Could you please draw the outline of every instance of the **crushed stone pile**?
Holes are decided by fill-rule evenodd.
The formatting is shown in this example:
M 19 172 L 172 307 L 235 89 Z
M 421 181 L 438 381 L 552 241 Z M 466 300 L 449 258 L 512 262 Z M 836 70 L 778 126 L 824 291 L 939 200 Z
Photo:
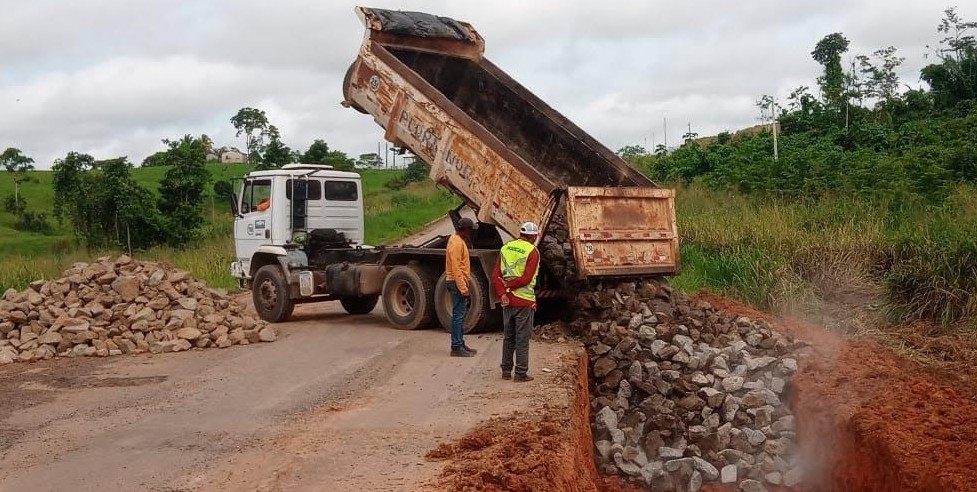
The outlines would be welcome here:
M 713 309 L 711 305 L 674 292 L 668 285 L 651 279 L 637 282 L 604 283 L 582 290 L 575 299 L 577 312 L 586 315 L 573 322 L 588 351 L 591 372 L 593 428 L 598 469 L 607 475 L 618 475 L 656 491 L 695 491 L 710 481 L 738 485 L 739 490 L 765 490 L 764 484 L 794 486 L 801 480 L 801 469 L 794 453 L 795 422 L 787 403 L 791 375 L 797 370 L 796 350 L 805 345 L 773 330 L 767 323 Z
M 18 361 L 32 361 L 56 357 L 105 356 L 149 352 L 156 353 L 185 351 L 192 348 L 227 347 L 238 344 L 275 341 L 277 334 L 272 327 L 248 313 L 243 305 L 193 279 L 189 273 L 161 263 L 135 261 L 126 255 L 113 260 L 105 256 L 94 263 L 76 263 L 59 280 L 35 280 L 26 291 L 7 290 L 0 301 L 0 365 Z
M 547 227 L 538 247 L 540 252 L 542 268 L 546 269 L 547 274 L 558 281 L 564 288 L 572 288 L 576 286 L 577 267 L 574 258 L 567 217 L 565 200 L 558 205 L 553 217 Z

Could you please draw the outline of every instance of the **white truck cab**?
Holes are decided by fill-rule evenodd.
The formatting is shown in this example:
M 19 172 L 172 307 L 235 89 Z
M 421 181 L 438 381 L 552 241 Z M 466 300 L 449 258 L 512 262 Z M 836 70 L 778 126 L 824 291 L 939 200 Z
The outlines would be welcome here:
M 423 242 L 417 246 L 373 247 L 364 245 L 363 191 L 359 173 L 337 171 L 324 165 L 290 164 L 279 169 L 249 172 L 242 180 L 233 202 L 235 254 L 230 270 L 242 288 L 251 289 L 255 309 L 261 318 L 270 322 L 287 321 L 297 303 L 339 301 L 349 314 L 368 314 L 382 298 L 386 318 L 400 329 L 416 329 L 438 323 L 449 327 L 452 303 L 444 272 L 445 252 L 448 236 L 444 234 L 422 234 Z M 466 330 L 476 330 L 495 325 L 497 299 L 490 291 L 487 271 L 493 266 L 502 242 L 494 226 L 485 223 L 470 254 L 477 273 L 470 287 L 472 311 L 466 322 Z M 454 224 L 460 219 L 460 207 L 448 213 Z M 428 229 L 440 229 L 441 223 L 436 221 Z
M 236 214 L 234 222 L 234 233 L 236 257 L 231 267 L 232 275 L 245 286 L 264 262 L 254 260 L 262 255 L 287 256 L 287 247 L 303 240 L 306 233 L 316 229 L 331 229 L 343 234 L 352 246 L 363 246 L 364 236 L 363 193 L 359 173 L 338 171 L 327 165 L 287 164 L 280 169 L 250 172 L 244 177 L 236 197 Z

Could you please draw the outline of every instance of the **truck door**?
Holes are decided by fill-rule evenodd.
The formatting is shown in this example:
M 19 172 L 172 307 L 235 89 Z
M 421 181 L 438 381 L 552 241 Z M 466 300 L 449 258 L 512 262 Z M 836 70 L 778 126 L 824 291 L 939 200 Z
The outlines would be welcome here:
M 262 245 L 271 243 L 273 207 L 285 205 L 272 203 L 272 178 L 252 178 L 244 181 L 239 201 L 239 216 L 235 218 L 234 229 L 235 246 L 237 259 L 243 262 L 246 272 L 250 271 L 250 261 L 257 249 Z

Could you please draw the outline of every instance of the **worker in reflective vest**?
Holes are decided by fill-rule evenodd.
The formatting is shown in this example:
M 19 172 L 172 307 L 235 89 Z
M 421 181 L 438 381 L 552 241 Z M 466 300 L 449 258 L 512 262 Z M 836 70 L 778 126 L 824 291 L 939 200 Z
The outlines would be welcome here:
M 540 255 L 535 243 L 539 233 L 538 225 L 527 221 L 520 229 L 520 237 L 505 244 L 500 251 L 500 257 L 493 271 L 492 283 L 502 303 L 504 329 L 503 350 L 501 366 L 503 379 L 512 379 L 518 382 L 533 381 L 532 377 L 528 375 L 529 345 L 536 305 L 535 287 L 539 268 Z M 516 375 L 511 374 L 514 368 Z

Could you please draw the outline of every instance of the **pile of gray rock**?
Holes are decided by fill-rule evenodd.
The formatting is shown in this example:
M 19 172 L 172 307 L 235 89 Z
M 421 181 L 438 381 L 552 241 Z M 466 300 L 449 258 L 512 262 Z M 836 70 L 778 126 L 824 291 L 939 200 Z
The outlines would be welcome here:
M 797 369 L 796 351 L 804 344 L 778 333 L 765 323 L 715 309 L 712 305 L 675 293 L 668 285 L 653 280 L 596 285 L 579 293 L 575 299 L 578 312 L 586 313 L 586 320 L 576 321 L 588 351 L 591 371 L 593 428 L 598 466 L 604 474 L 619 475 L 657 491 L 697 490 L 706 482 L 738 484 L 740 490 L 765 490 L 763 483 L 791 487 L 801 481 L 801 470 L 794 451 L 795 421 L 786 402 L 791 376 Z
M 193 279 L 189 273 L 164 264 L 135 261 L 126 255 L 113 260 L 105 256 L 94 263 L 76 263 L 59 280 L 36 280 L 23 293 L 10 288 L 0 299 L 0 365 L 18 361 L 33 361 L 55 357 L 104 356 L 148 352 L 178 352 L 193 348 L 228 347 L 233 345 L 275 341 L 275 329 L 248 313 L 243 305 Z
M 548 226 L 538 247 L 541 255 L 541 263 L 551 277 L 555 278 L 566 288 L 576 283 L 577 270 L 569 235 L 569 228 L 566 213 L 565 197 L 562 202 L 558 205 L 555 213 Z

